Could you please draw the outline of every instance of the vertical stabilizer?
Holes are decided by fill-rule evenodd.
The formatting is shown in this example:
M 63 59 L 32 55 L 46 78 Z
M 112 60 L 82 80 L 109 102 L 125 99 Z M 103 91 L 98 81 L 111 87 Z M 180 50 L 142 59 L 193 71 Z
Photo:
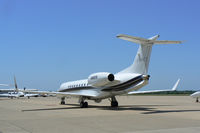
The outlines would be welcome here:
M 148 70 L 149 63 L 152 49 L 153 44 L 152 46 L 152 44 L 146 45 L 141 44 L 139 47 L 138 52 L 137 50 L 137 54 L 134 60 L 134 63 L 129 67 L 130 68 L 126 70 L 127 72 L 136 73 L 143 74 L 147 74 Z
M 16 79 L 15 75 L 14 78 L 15 90 L 17 92 L 19 92 L 16 80 Z
M 132 42 L 139 44 L 140 44 L 139 48 L 135 57 L 134 61 L 132 65 L 118 73 L 131 73 L 146 74 L 148 73 L 148 69 L 151 55 L 152 47 L 155 44 L 179 44 L 182 42 L 180 41 L 171 41 L 165 40 L 157 41 L 157 40 L 159 37 L 159 35 L 154 36 L 148 39 L 137 37 L 126 35 L 124 35 L 122 34 L 117 36 L 118 38 Z

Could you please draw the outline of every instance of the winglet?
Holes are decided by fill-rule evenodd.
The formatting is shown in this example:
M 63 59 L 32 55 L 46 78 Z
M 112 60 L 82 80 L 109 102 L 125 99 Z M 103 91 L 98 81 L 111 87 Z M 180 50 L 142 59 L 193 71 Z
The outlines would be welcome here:
M 177 88 L 180 81 L 180 79 L 178 79 L 174 86 L 173 85 L 172 91 L 175 91 Z

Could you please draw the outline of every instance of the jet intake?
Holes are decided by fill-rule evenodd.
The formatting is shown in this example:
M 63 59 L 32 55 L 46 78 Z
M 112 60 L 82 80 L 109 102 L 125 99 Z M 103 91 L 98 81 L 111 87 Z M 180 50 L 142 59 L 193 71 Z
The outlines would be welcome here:
M 108 77 L 109 82 L 110 81 L 114 81 L 114 75 L 113 74 L 109 74 Z

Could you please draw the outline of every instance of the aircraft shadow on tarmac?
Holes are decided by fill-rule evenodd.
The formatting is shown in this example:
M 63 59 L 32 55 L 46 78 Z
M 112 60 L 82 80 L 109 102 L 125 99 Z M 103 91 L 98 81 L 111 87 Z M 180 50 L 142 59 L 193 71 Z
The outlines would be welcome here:
M 200 112 L 200 110 L 152 110 L 152 111 L 141 113 L 144 114 L 151 114 L 164 113 L 169 113 L 182 112 Z
M 101 106 L 89 105 L 88 108 L 95 108 L 99 109 L 99 110 L 116 111 L 124 111 L 128 110 L 137 111 L 142 111 L 141 114 L 153 114 L 166 113 L 183 112 L 200 112 L 200 110 L 177 110 L 179 109 L 175 110 L 159 110 L 158 108 L 162 106 L 176 106 L 174 105 L 123 105 L 116 108 L 111 107 L 107 106 Z M 51 108 L 45 108 L 33 109 L 25 110 L 21 110 L 22 112 L 37 111 L 45 111 L 62 110 L 77 109 L 81 109 L 79 105 L 77 104 L 66 104 L 64 105 L 74 106 L 72 107 L 67 107 Z M 87 108 L 83 108 L 83 109 L 87 109 Z
M 0 98 L 0 101 L 10 100 L 12 99 L 4 98 Z
M 105 110 L 118 111 L 131 110 L 135 111 L 133 110 L 139 110 L 143 111 L 148 110 L 146 111 L 154 109 L 156 109 L 151 107 L 150 106 L 173 106 L 171 105 L 140 105 L 143 106 L 149 106 L 149 107 L 140 107 L 137 105 L 138 106 L 128 105 L 120 106 L 116 108 L 115 107 L 105 106 L 101 106 L 89 105 L 88 108 L 82 108 L 85 109 L 92 108 L 96 108 L 100 110 Z M 79 107 L 81 106 L 77 104 L 66 104 L 64 105 L 69 105 L 74 107 L 68 107 L 52 108 L 47 108 L 33 109 L 25 110 L 21 110 L 22 112 L 31 111 L 38 111 L 53 110 L 60 110 L 75 109 L 83 109 Z

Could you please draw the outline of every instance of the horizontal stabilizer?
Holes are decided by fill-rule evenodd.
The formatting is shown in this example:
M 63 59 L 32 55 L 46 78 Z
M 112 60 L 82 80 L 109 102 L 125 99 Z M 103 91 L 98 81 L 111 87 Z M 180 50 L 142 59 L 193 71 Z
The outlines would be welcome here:
M 172 41 L 166 40 L 162 40 L 160 41 L 154 41 L 154 44 L 180 44 L 184 41 Z
M 180 80 L 179 78 L 175 84 L 172 89 L 168 90 L 157 90 L 143 91 L 134 91 L 127 93 L 130 94 L 145 94 L 150 93 L 163 92 L 168 92 L 175 91 L 178 86 L 178 85 L 180 81 Z
M 121 34 L 116 36 L 118 37 L 117 38 L 121 39 L 132 42 L 139 44 L 148 43 L 149 41 L 149 40 L 144 38 L 132 36 Z
M 183 42 L 181 41 L 177 41 L 163 40 L 155 40 L 157 39 L 161 36 L 159 35 L 157 35 L 152 37 L 148 39 L 143 38 L 139 37 L 132 36 L 121 34 L 116 36 L 118 37 L 116 38 L 118 38 L 128 41 L 139 44 L 180 44 Z

